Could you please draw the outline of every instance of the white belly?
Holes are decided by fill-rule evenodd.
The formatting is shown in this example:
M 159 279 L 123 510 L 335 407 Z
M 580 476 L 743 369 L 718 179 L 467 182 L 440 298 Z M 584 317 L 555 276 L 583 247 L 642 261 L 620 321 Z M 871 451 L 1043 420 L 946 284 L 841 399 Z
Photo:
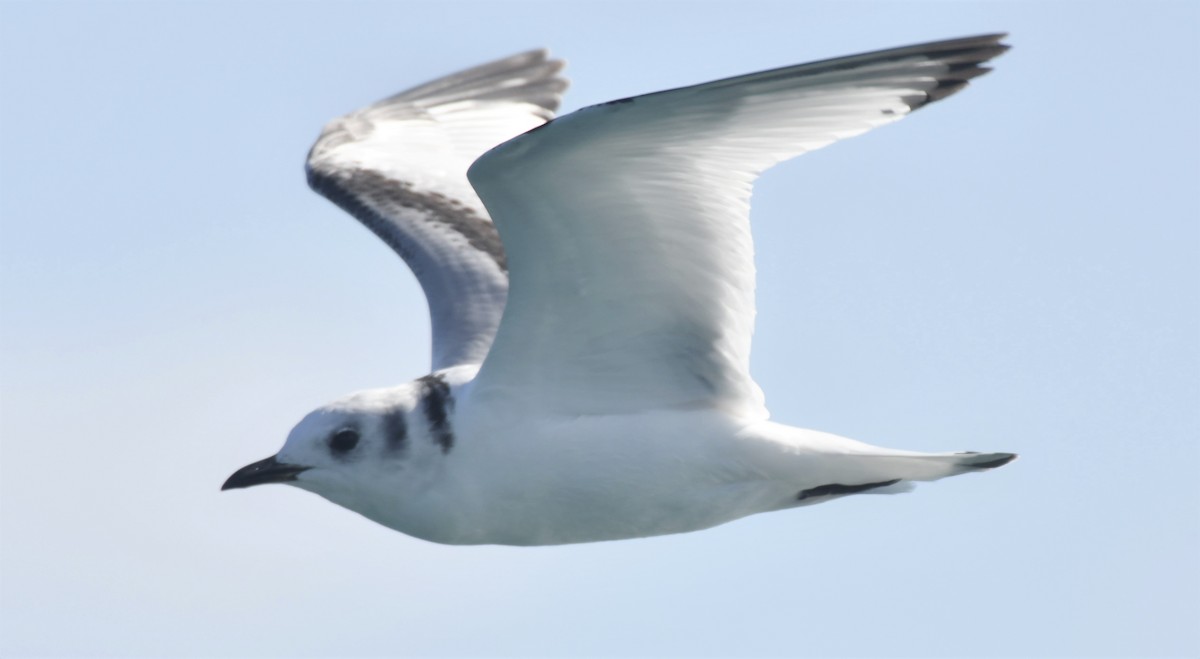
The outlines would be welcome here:
M 779 507 L 780 502 L 794 496 L 793 487 L 768 479 L 752 465 L 755 443 L 736 438 L 743 425 L 715 411 L 651 413 L 634 417 L 584 417 L 520 428 L 468 423 L 460 425 L 460 442 L 448 459 L 444 482 L 427 494 L 422 520 L 375 519 L 407 533 L 443 543 L 535 545 L 599 541 L 694 531 Z

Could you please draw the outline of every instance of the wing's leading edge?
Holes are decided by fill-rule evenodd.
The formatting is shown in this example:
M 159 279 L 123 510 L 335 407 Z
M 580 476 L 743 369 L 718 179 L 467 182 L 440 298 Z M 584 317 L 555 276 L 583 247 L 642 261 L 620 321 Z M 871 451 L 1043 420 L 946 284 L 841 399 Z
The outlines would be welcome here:
M 467 167 L 488 149 L 552 118 L 568 83 L 558 74 L 564 64 L 539 50 L 519 54 L 441 78 L 401 93 L 328 123 L 310 151 L 306 166 L 310 186 L 353 215 L 394 249 L 413 270 L 426 295 L 431 315 L 434 369 L 484 361 L 502 314 L 508 287 L 506 256 L 490 218 L 466 178 Z
M 981 64 L 1003 52 L 1002 35 L 987 35 L 893 49 L 778 69 L 592 106 L 562 117 L 491 150 L 472 166 L 468 175 L 498 227 L 507 254 L 511 291 L 497 337 L 474 385 L 472 396 L 501 398 L 568 415 L 634 413 L 647 409 L 718 407 L 748 418 L 766 418 L 763 396 L 748 371 L 755 308 L 753 250 L 748 220 L 751 186 L 760 172 L 779 162 L 897 120 L 916 109 L 954 93 L 986 70 Z

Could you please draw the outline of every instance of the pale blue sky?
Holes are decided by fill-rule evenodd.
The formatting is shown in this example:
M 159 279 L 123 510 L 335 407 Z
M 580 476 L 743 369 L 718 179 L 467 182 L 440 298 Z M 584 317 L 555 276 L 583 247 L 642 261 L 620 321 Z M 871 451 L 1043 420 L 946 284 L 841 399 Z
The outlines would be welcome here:
M 742 2 L 296 3 L 0 2 L 0 655 L 9 656 L 1005 656 L 1194 656 L 1200 653 L 1200 298 L 1200 4 L 1192 2 Z M 702 533 L 637 541 L 539 549 L 442 547 L 405 537 L 291 487 L 217 492 L 232 469 L 275 452 L 293 423 L 312 407 L 347 392 L 422 376 L 429 360 L 426 309 L 413 278 L 387 248 L 304 185 L 302 158 L 324 121 L 429 78 L 530 47 L 545 46 L 569 61 L 566 109 L 718 77 L 911 42 L 1009 30 L 1014 48 L 968 91 L 891 126 L 783 165 L 763 178 L 753 201 L 760 279 L 754 370 L 777 420 L 913 450 L 1015 450 L 1023 459 L 1002 470 L 922 486 L 907 496 L 852 498 L 811 508 L 750 518 Z

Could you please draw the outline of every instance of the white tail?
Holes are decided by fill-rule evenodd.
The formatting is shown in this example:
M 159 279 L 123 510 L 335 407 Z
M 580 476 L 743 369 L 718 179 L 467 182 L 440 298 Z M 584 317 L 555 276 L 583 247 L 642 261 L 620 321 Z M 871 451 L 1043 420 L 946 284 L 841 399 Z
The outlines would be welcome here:
M 976 452 L 926 453 L 884 448 L 826 433 L 767 422 L 753 426 L 753 433 L 767 440 L 772 449 L 767 457 L 771 464 L 764 467 L 778 478 L 797 484 L 794 506 L 820 502 L 830 498 L 860 493 L 888 494 L 911 491 L 913 481 L 931 481 L 970 472 L 983 471 L 1003 466 L 1016 458 L 1015 454 L 1002 452 L 982 453 Z

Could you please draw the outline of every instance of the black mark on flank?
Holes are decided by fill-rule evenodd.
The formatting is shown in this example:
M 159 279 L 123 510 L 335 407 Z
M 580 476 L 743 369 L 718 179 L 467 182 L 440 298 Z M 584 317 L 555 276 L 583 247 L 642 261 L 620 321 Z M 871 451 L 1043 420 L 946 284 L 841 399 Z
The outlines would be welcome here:
M 383 417 L 383 430 L 385 438 L 385 445 L 388 451 L 394 452 L 403 449 L 406 443 L 407 437 L 407 421 L 404 409 L 395 409 Z
M 423 389 L 421 403 L 422 410 L 428 422 L 431 436 L 436 443 L 442 448 L 443 453 L 448 453 L 452 448 L 454 441 L 454 435 L 449 423 L 448 412 L 454 406 L 454 401 L 443 376 L 438 374 L 430 374 L 419 379 Z
M 802 500 L 821 496 L 842 495 L 857 493 L 881 487 L 889 486 L 898 483 L 901 479 L 896 479 L 887 481 L 857 485 L 829 484 L 801 491 L 797 496 L 797 500 Z

